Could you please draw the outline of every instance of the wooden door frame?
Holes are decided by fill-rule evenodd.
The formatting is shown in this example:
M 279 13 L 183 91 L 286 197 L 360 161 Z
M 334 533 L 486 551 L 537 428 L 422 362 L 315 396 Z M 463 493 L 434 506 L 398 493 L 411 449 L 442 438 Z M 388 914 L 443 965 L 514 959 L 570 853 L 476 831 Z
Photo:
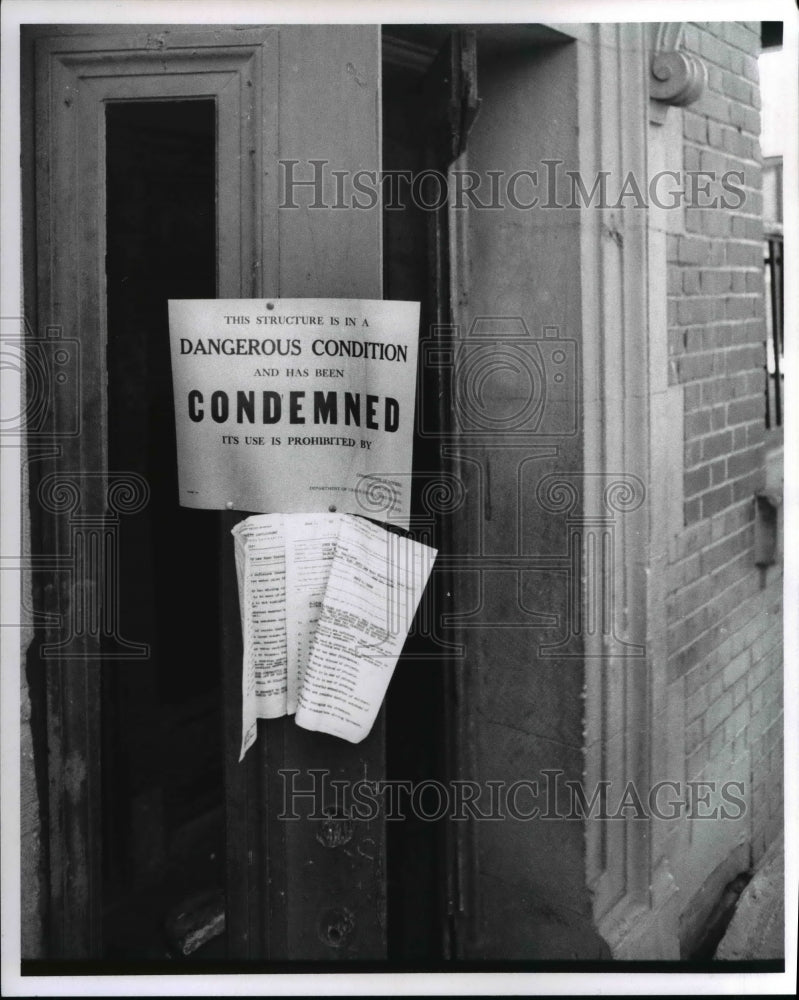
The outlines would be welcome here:
M 252 297 L 277 289 L 277 248 L 263 234 L 276 230 L 277 176 L 262 169 L 263 158 L 276 156 L 277 106 L 263 97 L 277 92 L 278 55 L 275 29 L 257 28 L 34 28 L 26 72 L 35 76 L 35 92 L 22 116 L 32 133 L 24 144 L 35 163 L 35 188 L 26 199 L 27 218 L 36 217 L 35 250 L 26 249 L 26 311 L 38 341 L 58 336 L 76 345 L 78 377 L 63 394 L 54 395 L 51 422 L 30 441 L 32 553 L 55 553 L 72 572 L 34 573 L 35 607 L 53 623 L 41 632 L 42 645 L 31 649 L 36 667 L 45 673 L 47 746 L 49 889 L 49 957 L 74 959 L 95 958 L 102 954 L 100 751 L 100 675 L 108 651 L 101 648 L 104 627 L 114 629 L 100 596 L 101 582 L 108 582 L 99 567 L 85 565 L 79 579 L 73 544 L 88 532 L 108 537 L 118 518 L 146 503 L 147 485 L 138 477 L 108 469 L 106 384 L 104 107 L 111 100 L 215 99 L 217 106 L 217 148 L 228 156 L 217 156 L 217 293 L 224 297 Z M 227 765 L 227 798 L 246 805 L 245 781 L 252 785 L 253 764 L 244 770 Z M 238 689 L 226 668 L 228 710 L 233 715 Z M 226 725 L 226 760 L 235 760 L 235 734 Z M 84 629 L 83 613 L 93 607 L 97 618 Z M 228 818 L 242 835 L 240 809 Z M 229 642 L 222 659 L 230 664 L 236 649 Z M 220 523 L 220 553 L 229 526 Z M 74 426 L 75 434 L 62 438 L 62 428 Z
M 58 553 L 68 562 L 73 516 L 90 517 L 101 529 L 126 511 L 106 457 L 104 272 L 104 185 L 97 181 L 102 161 L 103 99 L 215 98 L 219 107 L 218 149 L 231 157 L 220 170 L 218 215 L 219 295 L 225 297 L 308 297 L 381 298 L 381 212 L 313 212 L 306 197 L 288 212 L 279 212 L 279 155 L 305 164 L 323 155 L 337 168 L 380 169 L 379 32 L 378 25 L 250 27 L 116 26 L 38 26 L 23 33 L 25 79 L 30 82 L 23 110 L 23 149 L 36 181 L 25 186 L 25 216 L 38 222 L 26 241 L 26 311 L 38 341 L 57 328 L 80 341 L 81 383 L 54 400 L 52 421 L 30 445 L 33 553 Z M 227 933 L 229 957 L 268 960 L 381 959 L 386 953 L 384 820 L 358 824 L 349 839 L 326 836 L 335 819 L 287 824 L 282 818 L 282 769 L 326 767 L 339 781 L 384 777 L 384 728 L 381 714 L 367 740 L 355 746 L 297 728 L 289 719 L 259 724 L 260 739 L 243 764 L 238 764 L 241 711 L 238 608 L 234 582 L 220 594 L 226 715 Z M 28 670 L 45 676 L 49 854 L 49 958 L 86 959 L 102 955 L 99 752 L 100 636 L 84 635 L 70 658 L 41 659 L 33 646 Z M 48 568 L 34 575 L 34 605 L 55 623 L 41 634 L 46 643 L 60 641 L 59 624 L 70 621 L 83 592 Z M 229 530 L 240 516 L 222 513 L 218 556 L 230 582 L 235 580 Z M 59 428 L 77 405 L 84 433 L 60 440 Z M 326 198 L 335 198 L 331 176 Z

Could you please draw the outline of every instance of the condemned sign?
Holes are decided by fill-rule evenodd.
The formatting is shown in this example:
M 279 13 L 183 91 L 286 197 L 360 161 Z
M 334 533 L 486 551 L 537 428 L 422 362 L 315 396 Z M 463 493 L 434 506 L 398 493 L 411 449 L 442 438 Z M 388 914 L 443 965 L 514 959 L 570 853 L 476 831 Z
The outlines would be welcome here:
M 334 510 L 370 516 L 408 528 L 419 316 L 419 303 L 375 300 L 315 299 L 169 300 L 169 318 L 177 439 L 180 505 L 197 508 L 225 508 L 258 512 Z

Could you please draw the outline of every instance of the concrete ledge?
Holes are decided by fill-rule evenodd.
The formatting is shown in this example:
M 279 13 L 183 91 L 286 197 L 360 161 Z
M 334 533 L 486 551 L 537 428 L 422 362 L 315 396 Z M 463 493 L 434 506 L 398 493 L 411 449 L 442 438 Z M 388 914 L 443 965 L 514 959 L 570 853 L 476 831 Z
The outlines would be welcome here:
M 767 851 L 751 881 L 742 894 L 732 920 L 714 956 L 718 960 L 759 960 L 784 958 L 784 840 L 782 835 Z

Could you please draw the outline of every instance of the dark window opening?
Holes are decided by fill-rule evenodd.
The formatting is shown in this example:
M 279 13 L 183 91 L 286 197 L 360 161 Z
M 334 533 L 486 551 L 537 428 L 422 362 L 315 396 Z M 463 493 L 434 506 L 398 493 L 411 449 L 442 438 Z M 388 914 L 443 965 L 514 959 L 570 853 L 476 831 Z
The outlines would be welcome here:
M 213 298 L 216 294 L 216 109 L 213 100 L 110 103 L 106 110 L 107 277 L 109 470 L 137 472 L 150 484 L 150 502 L 142 512 L 119 522 L 119 594 L 121 635 L 151 647 L 147 661 L 105 661 L 102 671 L 103 876 L 105 950 L 108 957 L 161 958 L 167 953 L 166 919 L 170 910 L 196 891 L 221 892 L 224 822 L 217 516 L 212 512 L 188 510 L 178 506 L 176 452 L 167 313 L 168 298 Z
M 767 21 L 761 23 L 761 44 L 763 49 L 778 48 L 783 45 L 783 21 Z

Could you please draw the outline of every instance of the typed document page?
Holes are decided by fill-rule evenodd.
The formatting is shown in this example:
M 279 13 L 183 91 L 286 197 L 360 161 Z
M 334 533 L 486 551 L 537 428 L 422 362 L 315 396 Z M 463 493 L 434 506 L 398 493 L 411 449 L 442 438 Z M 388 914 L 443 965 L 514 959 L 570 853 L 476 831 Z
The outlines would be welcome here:
M 299 693 L 295 722 L 304 728 L 325 732 L 357 744 L 368 735 L 378 713 L 428 579 L 436 553 L 434 549 L 359 518 L 345 516 L 342 520 L 322 606 Z
M 288 674 L 287 713 L 292 714 L 296 711 L 298 690 L 302 683 L 304 667 L 308 660 L 312 639 L 321 613 L 331 567 L 336 549 L 337 536 L 342 519 L 340 514 L 285 514 L 286 588 Z
M 255 739 L 257 718 L 276 718 L 287 714 L 287 659 L 285 545 L 282 515 L 264 515 L 250 518 L 233 528 L 242 615 L 243 659 L 242 693 L 243 703 L 243 728 L 241 758 Z

